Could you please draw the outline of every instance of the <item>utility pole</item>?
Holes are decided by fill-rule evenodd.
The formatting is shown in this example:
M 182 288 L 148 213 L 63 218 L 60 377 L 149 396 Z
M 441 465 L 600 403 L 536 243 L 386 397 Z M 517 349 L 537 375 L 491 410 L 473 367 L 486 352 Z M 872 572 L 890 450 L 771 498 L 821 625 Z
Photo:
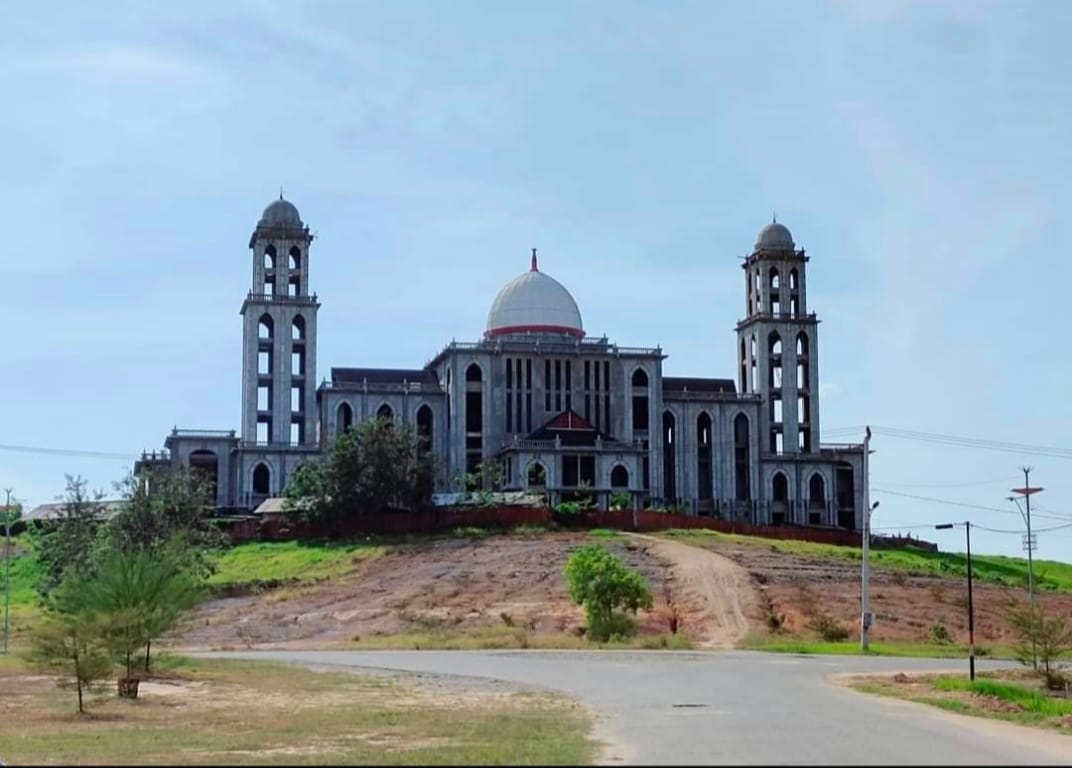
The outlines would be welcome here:
M 863 480 L 863 526 L 861 542 L 862 548 L 861 583 L 861 630 L 860 639 L 861 651 L 869 651 L 870 628 L 872 624 L 872 615 L 870 610 L 869 577 L 870 523 L 871 513 L 878 505 L 877 501 L 873 507 L 870 503 L 869 482 L 869 460 L 871 431 L 868 425 L 865 432 L 862 468 Z
M 11 500 L 12 488 L 5 489 L 6 497 L 4 512 L 5 542 L 5 595 L 3 652 L 6 656 L 8 650 L 10 597 L 10 534 L 11 512 Z
M 1036 638 L 1035 634 L 1035 612 L 1033 566 L 1033 551 L 1035 544 L 1031 529 L 1030 504 L 1032 494 L 1043 491 L 1043 487 L 1030 487 L 1029 477 L 1032 467 L 1021 467 L 1024 474 L 1025 480 L 1024 488 L 1012 488 L 1012 492 L 1023 496 L 1025 500 L 1026 515 L 1022 510 L 1026 524 L 1027 532 L 1025 543 L 1028 560 L 1030 628 L 1032 640 L 1032 647 L 1033 667 L 1036 671 L 1038 667 Z
M 970 680 L 975 681 L 975 656 L 974 633 L 973 588 L 973 582 L 970 540 L 970 532 L 971 524 L 969 520 L 962 523 L 950 523 L 934 525 L 936 530 L 952 529 L 956 525 L 965 525 L 966 543 L 968 598 L 969 653 L 969 668 Z

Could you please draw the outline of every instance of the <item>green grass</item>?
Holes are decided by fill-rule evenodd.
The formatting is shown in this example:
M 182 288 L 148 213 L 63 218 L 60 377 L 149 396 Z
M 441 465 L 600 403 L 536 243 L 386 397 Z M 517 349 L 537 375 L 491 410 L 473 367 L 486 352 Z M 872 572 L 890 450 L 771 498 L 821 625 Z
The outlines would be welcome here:
M 217 560 L 217 572 L 209 579 L 209 585 L 218 589 L 253 588 L 260 586 L 317 581 L 340 576 L 351 571 L 362 562 L 381 556 L 388 549 L 383 544 L 361 541 L 320 541 L 252 542 L 240 544 L 225 550 Z
M 320 672 L 260 662 L 195 659 L 172 665 L 164 672 L 171 684 L 144 691 L 137 702 L 119 702 L 112 687 L 92 697 L 88 715 L 76 714 L 74 694 L 36 676 L 36 671 L 7 664 L 0 666 L 0 685 L 10 706 L 0 735 L 0 754 L 11 764 L 342 764 L 423 765 L 506 764 L 551 765 L 589 764 L 596 747 L 589 737 L 592 721 L 582 707 L 555 695 L 445 686 L 423 687 L 420 683 L 336 672 Z
M 1005 720 L 1029 726 L 1052 728 L 1072 736 L 1072 700 L 1049 696 L 1039 687 L 994 679 L 987 673 L 972 681 L 964 677 L 923 675 L 907 681 L 895 681 L 871 679 L 852 683 L 852 687 L 860 692 L 899 698 L 967 715 Z
M 608 529 L 596 528 L 588 531 L 588 536 L 593 538 L 614 540 L 623 538 L 623 535 L 620 531 Z
M 41 576 L 41 571 L 29 548 L 29 538 L 25 533 L 17 537 L 12 537 L 13 551 L 17 550 L 23 552 L 11 559 L 11 606 L 32 606 L 36 601 L 37 597 L 36 586 Z M 3 567 L 0 563 L 0 585 L 3 585 Z M 0 537 L 0 556 L 3 551 L 2 537 Z
M 685 540 L 691 539 L 696 543 L 724 541 L 728 543 L 761 546 L 776 552 L 859 562 L 862 556 L 860 548 L 803 541 L 774 539 L 723 533 L 704 529 L 671 529 L 662 535 Z M 936 552 L 904 548 L 900 549 L 871 549 L 869 558 L 872 566 L 927 575 L 952 576 L 966 576 L 967 570 L 966 556 L 960 553 Z M 1015 587 L 1026 586 L 1028 575 L 1026 559 L 994 555 L 972 555 L 973 578 L 980 581 Z M 1072 592 L 1072 564 L 1055 561 L 1034 560 L 1034 574 L 1036 587 L 1042 591 Z
M 1072 715 L 1072 699 L 1060 699 L 1049 696 L 1039 689 L 990 679 L 978 678 L 974 681 L 956 677 L 939 677 L 933 681 L 934 688 L 941 691 L 966 691 L 992 697 L 1016 704 L 1026 711 L 1046 716 L 1057 716 Z
M 740 647 L 745 649 L 770 652 L 818 655 L 864 655 L 924 658 L 967 658 L 967 648 L 962 646 L 920 642 L 870 642 L 867 654 L 862 651 L 858 640 L 838 642 L 828 642 L 786 639 L 756 635 L 746 638 Z M 977 646 L 977 657 L 1008 659 L 1016 658 L 1012 649 L 1002 647 L 988 647 L 983 654 Z

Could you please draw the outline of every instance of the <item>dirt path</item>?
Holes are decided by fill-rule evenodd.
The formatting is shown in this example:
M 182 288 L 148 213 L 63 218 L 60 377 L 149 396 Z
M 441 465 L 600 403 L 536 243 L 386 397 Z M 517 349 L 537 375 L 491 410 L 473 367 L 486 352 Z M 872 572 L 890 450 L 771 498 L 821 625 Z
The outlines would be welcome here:
M 671 540 L 640 534 L 627 534 L 633 538 L 644 541 L 651 553 L 670 564 L 676 594 L 675 605 L 688 631 L 697 641 L 697 646 L 711 648 L 732 648 L 746 636 L 753 626 L 750 618 L 757 616 L 760 602 L 747 571 L 732 561 L 710 551 Z

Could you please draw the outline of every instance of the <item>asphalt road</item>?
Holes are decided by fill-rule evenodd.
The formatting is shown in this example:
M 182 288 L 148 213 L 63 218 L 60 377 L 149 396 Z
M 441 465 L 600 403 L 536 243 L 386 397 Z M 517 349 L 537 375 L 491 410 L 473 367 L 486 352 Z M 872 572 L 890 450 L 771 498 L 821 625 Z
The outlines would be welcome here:
M 839 673 L 953 670 L 964 671 L 964 664 L 946 660 L 805 656 L 735 652 L 568 652 L 512 651 L 466 652 L 432 651 L 349 652 L 345 651 L 267 651 L 218 654 L 305 664 L 395 670 L 427 674 L 487 678 L 559 691 L 582 701 L 601 718 L 595 735 L 609 745 L 601 760 L 614 764 L 903 764 L 957 765 L 1072 764 L 1072 737 L 989 720 L 949 714 L 935 708 L 856 693 L 829 680 Z

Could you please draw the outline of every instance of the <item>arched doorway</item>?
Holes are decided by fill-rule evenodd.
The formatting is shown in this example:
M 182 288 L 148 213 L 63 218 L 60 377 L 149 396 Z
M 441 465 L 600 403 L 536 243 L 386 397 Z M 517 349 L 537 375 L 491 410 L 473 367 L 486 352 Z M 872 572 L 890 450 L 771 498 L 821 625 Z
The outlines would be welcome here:
M 257 503 L 270 495 L 271 491 L 271 473 L 270 469 L 265 463 L 261 462 L 256 465 L 252 474 L 252 491 L 254 498 Z
M 823 513 L 826 511 L 825 482 L 823 477 L 819 472 L 815 472 L 811 477 L 809 481 L 809 500 L 808 504 L 809 524 L 816 525 L 822 524 Z
M 771 507 L 773 525 L 783 525 L 786 521 L 789 507 L 788 500 L 789 502 L 788 480 L 785 474 L 781 472 L 777 472 L 773 477 L 772 482 L 772 502 Z
M 353 427 L 353 410 L 349 404 L 344 402 L 338 407 L 336 421 L 336 426 L 337 434 L 341 435 Z
M 191 453 L 189 459 L 189 465 L 191 469 L 196 471 L 206 480 L 209 490 L 209 497 L 214 504 L 218 504 L 218 459 L 215 452 L 208 450 L 198 450 Z

